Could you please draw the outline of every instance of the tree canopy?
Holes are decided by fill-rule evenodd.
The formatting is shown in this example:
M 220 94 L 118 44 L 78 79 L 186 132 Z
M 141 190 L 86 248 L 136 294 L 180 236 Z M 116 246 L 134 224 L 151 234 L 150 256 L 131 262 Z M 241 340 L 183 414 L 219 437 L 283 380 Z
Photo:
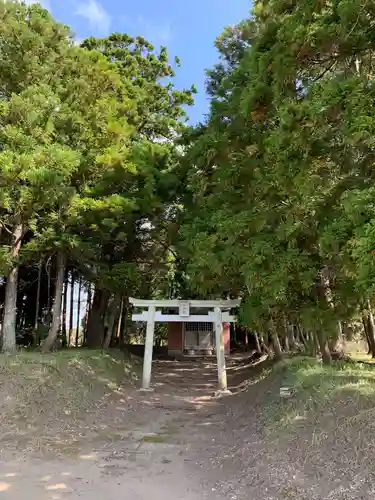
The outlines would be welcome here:
M 317 343 L 325 361 L 329 361 L 341 334 L 341 325 L 362 317 L 375 356 L 374 322 L 372 312 L 375 236 L 373 197 L 374 129 L 375 91 L 373 73 L 373 4 L 355 0 L 315 1 L 264 0 L 255 2 L 251 16 L 235 26 L 227 27 L 216 41 L 220 61 L 207 72 L 207 92 L 210 98 L 210 112 L 202 124 L 187 126 L 186 106 L 192 105 L 195 88 L 177 89 L 173 80 L 180 61 L 170 61 L 165 47 L 156 50 L 146 39 L 116 32 L 103 39 L 90 38 L 77 45 L 71 32 L 40 6 L 7 1 L 0 5 L 0 123 L 0 174 L 1 270 L 4 275 L 2 349 L 14 350 L 18 325 L 37 324 L 28 294 L 37 287 L 36 318 L 49 311 L 49 333 L 43 348 L 52 349 L 61 330 L 60 310 L 66 308 L 68 288 L 80 287 L 90 296 L 83 343 L 96 348 L 111 340 L 114 332 L 124 340 L 129 295 L 183 297 L 201 296 L 242 297 L 241 323 L 262 336 L 283 339 L 292 328 Z M 41 285 L 42 274 L 48 277 L 47 289 Z
M 255 3 L 252 18 L 227 31 L 217 40 L 221 61 L 208 75 L 208 87 L 212 96 L 211 111 L 208 119 L 189 146 L 189 161 L 194 167 L 190 173 L 190 209 L 183 214 L 182 236 L 190 263 L 189 272 L 198 288 L 207 293 L 241 293 L 244 298 L 242 315 L 245 322 L 256 330 L 271 332 L 288 322 L 316 332 L 323 355 L 329 361 L 327 342 L 337 335 L 337 321 L 346 321 L 371 296 L 373 267 L 372 208 L 374 105 L 372 6 L 357 2 L 288 2 L 276 0 Z
M 100 346 L 103 342 L 104 330 L 103 308 L 112 294 L 129 295 L 131 287 L 142 286 L 140 281 L 148 282 L 152 267 L 163 268 L 166 275 L 165 255 L 169 247 L 167 235 L 168 211 L 175 198 L 177 156 L 173 140 L 183 132 L 185 115 L 183 106 L 191 104 L 194 88 L 181 91 L 175 90 L 172 81 L 174 74 L 165 47 L 158 52 L 144 39 L 115 34 L 104 40 L 89 39 L 77 47 L 68 29 L 55 22 L 47 11 L 38 6 L 21 5 L 15 2 L 5 2 L 2 6 L 2 43 L 1 78 L 2 98 L 0 111 L 2 148 L 0 154 L 1 176 L 1 220 L 4 238 L 2 268 L 8 276 L 5 303 L 3 347 L 7 351 L 15 347 L 17 284 L 19 267 L 53 254 L 60 256 L 57 272 L 62 276 L 55 291 L 55 303 L 61 302 L 63 278 L 67 264 L 79 268 L 88 281 L 95 284 L 95 294 L 87 340 L 88 345 Z M 60 307 L 54 307 L 54 318 L 45 346 L 51 348 L 59 332 Z M 99 318 L 94 306 L 100 304 Z

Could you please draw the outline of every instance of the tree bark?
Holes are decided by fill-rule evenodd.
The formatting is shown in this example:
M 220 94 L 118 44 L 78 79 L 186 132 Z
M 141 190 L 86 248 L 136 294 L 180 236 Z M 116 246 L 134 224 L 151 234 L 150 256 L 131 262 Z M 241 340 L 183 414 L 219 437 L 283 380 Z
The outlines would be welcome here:
M 281 345 L 278 335 L 275 331 L 272 331 L 272 343 L 275 355 L 275 359 L 278 361 L 282 360 L 283 356 Z
M 88 285 L 87 298 L 86 309 L 84 325 L 84 339 L 83 344 L 86 346 L 87 342 L 88 320 L 91 308 L 92 298 L 92 285 L 90 281 Z
M 75 346 L 78 347 L 79 343 L 80 320 L 80 316 L 81 298 L 82 279 L 80 275 L 78 283 L 78 292 L 77 311 L 77 316 L 76 331 L 75 342 Z
M 121 332 L 122 328 L 122 323 L 124 320 L 123 316 L 124 310 L 124 300 L 125 300 L 122 296 L 121 300 L 120 309 L 118 317 L 118 321 L 116 327 L 115 338 L 116 336 L 117 345 L 120 345 Z
M 68 346 L 70 347 L 72 343 L 73 337 L 73 333 L 74 327 L 73 322 L 74 302 L 74 287 L 75 283 L 73 271 L 71 273 L 71 278 L 70 299 L 69 320 L 69 331 Z
M 287 353 L 289 353 L 290 349 L 289 343 L 289 339 L 287 335 L 287 333 L 285 330 L 284 345 L 284 351 Z
M 47 316 L 50 321 L 51 315 L 51 260 L 50 258 L 47 262 L 46 266 L 47 276 Z
M 373 315 L 368 313 L 367 318 L 367 330 L 370 343 L 371 347 L 371 351 L 370 353 L 372 356 L 372 358 L 375 358 L 375 331 Z
M 63 347 L 67 347 L 67 330 L 66 326 L 67 320 L 67 306 L 68 284 L 68 276 L 67 272 L 65 272 L 64 283 L 63 299 L 62 314 L 62 341 Z
M 297 349 L 297 345 L 296 340 L 294 336 L 294 329 L 293 325 L 286 323 L 286 330 L 289 343 L 289 345 L 292 351 L 296 351 Z
M 16 331 L 17 309 L 17 302 L 18 280 L 19 266 L 17 261 L 20 255 L 23 233 L 23 224 L 19 222 L 15 227 L 12 236 L 11 259 L 12 257 L 12 268 L 8 274 L 5 292 L 5 298 L 3 322 L 2 341 L 2 352 L 11 352 L 15 350 L 16 346 Z
M 104 338 L 104 315 L 109 296 L 109 292 L 105 290 L 101 290 L 97 287 L 95 290 L 92 306 L 90 312 L 88 321 L 87 342 L 87 346 L 93 348 L 101 348 L 103 344 Z
M 39 322 L 40 300 L 41 284 L 41 280 L 43 264 L 43 260 L 40 260 L 38 267 L 38 272 L 37 291 L 35 307 L 34 329 L 34 345 L 37 345 L 38 340 L 37 336 L 38 334 Z
M 253 332 L 256 346 L 256 352 L 259 354 L 263 353 L 262 352 L 261 346 L 257 332 Z
M 306 349 L 306 346 L 307 348 L 309 343 L 308 339 L 303 330 L 300 326 L 299 328 L 299 335 L 302 342 Z
M 366 339 L 368 347 L 368 355 L 372 354 L 372 345 L 370 337 L 368 331 L 367 319 L 367 315 L 364 313 L 362 313 L 362 320 L 364 332 L 364 335 Z
M 65 255 L 60 251 L 57 256 L 57 277 L 56 281 L 54 298 L 53 309 L 52 321 L 50 329 L 48 335 L 44 341 L 42 345 L 42 351 L 47 352 L 51 351 L 55 345 L 59 333 L 61 322 L 61 314 L 62 298 L 64 282 L 65 266 Z
M 129 335 L 128 331 L 127 316 L 128 318 L 129 306 L 128 297 L 124 295 L 122 303 L 121 324 L 119 324 L 119 344 L 122 349 L 126 344 L 132 343 L 131 342 L 131 334 Z
M 323 332 L 319 331 L 316 336 L 318 341 L 319 348 L 321 353 L 323 364 L 330 364 L 332 360 L 331 355 L 331 353 L 327 342 Z
M 109 348 L 114 331 L 115 324 L 118 314 L 120 306 L 121 300 L 120 296 L 116 295 L 115 296 L 111 305 L 108 323 L 108 330 L 103 343 L 103 347 L 104 349 L 108 349 Z
M 371 304 L 369 300 L 367 300 L 366 303 L 366 310 L 367 308 L 366 315 L 367 333 L 369 340 L 370 345 L 371 343 L 371 353 L 373 358 L 375 358 L 375 327 L 374 316 L 373 316 Z
M 312 352 L 312 356 L 315 357 L 317 356 L 318 352 L 320 352 L 320 346 L 317 334 L 313 331 L 309 331 L 311 332 L 306 332 L 309 344 L 310 344 Z
M 44 261 L 40 260 L 38 267 L 37 289 L 35 307 L 34 330 L 35 332 L 38 330 L 39 324 L 39 319 L 40 301 L 41 281 L 42 270 L 43 262 Z
M 262 334 L 261 331 L 258 335 L 261 347 L 262 352 L 264 351 L 268 356 L 270 352 L 270 351 L 268 346 L 266 344 L 264 340 L 263 332 Z
M 335 335 L 331 340 L 329 343 L 329 348 L 331 353 L 331 357 L 335 359 L 341 359 L 345 357 L 344 336 L 343 338 L 342 326 L 341 321 L 338 321 L 337 326 L 337 331 Z

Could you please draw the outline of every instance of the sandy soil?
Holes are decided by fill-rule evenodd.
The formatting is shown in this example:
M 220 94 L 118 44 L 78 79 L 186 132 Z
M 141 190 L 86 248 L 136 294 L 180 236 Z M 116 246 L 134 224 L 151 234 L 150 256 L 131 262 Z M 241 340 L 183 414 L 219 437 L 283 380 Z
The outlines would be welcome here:
M 213 423 L 212 417 L 222 405 L 222 400 L 216 397 L 216 371 L 214 362 L 179 363 L 175 362 L 156 362 L 154 369 L 154 392 L 148 393 L 125 390 L 110 401 L 106 407 L 100 410 L 106 414 L 96 415 L 95 432 L 89 432 L 87 423 L 76 431 L 80 435 L 72 447 L 72 440 L 64 440 L 63 432 L 51 441 L 50 446 L 42 446 L 39 451 L 27 446 L 27 452 L 7 446 L 1 450 L 0 465 L 0 499 L 45 499 L 56 500 L 65 498 L 100 499 L 112 500 L 120 496 L 133 500 L 153 498 L 157 500 L 180 500 L 218 499 L 223 498 L 211 479 L 207 480 L 206 467 L 212 469 L 208 449 L 214 442 L 207 428 Z M 234 391 L 239 388 L 239 376 L 236 369 L 242 365 L 233 362 L 231 380 Z M 219 479 L 221 473 L 219 468 L 218 473 L 213 479 Z M 24 444 L 30 443 L 25 435 Z M 94 417 L 88 415 L 88 421 Z
M 367 423 L 366 427 L 337 425 L 336 410 L 342 419 L 345 415 L 356 415 L 360 406 L 358 397 L 338 397 L 325 421 L 319 440 L 314 429 L 301 423 L 287 435 L 274 439 L 265 433 L 268 406 L 279 401 L 280 378 L 271 376 L 263 379 L 259 371 L 246 359 L 229 362 L 229 382 L 233 396 L 217 397 L 215 364 L 208 362 L 155 362 L 154 373 L 154 392 L 123 391 L 102 407 L 99 414 L 88 415 L 83 427 L 76 426 L 77 438 L 73 446 L 61 436 L 51 441 L 50 446 L 27 452 L 7 446 L 0 450 L 0 499 L 57 500 L 67 498 L 78 498 L 94 500 L 113 500 L 121 495 L 124 499 L 189 500 L 249 500 L 365 500 L 375 498 L 375 469 L 373 465 L 374 425 Z

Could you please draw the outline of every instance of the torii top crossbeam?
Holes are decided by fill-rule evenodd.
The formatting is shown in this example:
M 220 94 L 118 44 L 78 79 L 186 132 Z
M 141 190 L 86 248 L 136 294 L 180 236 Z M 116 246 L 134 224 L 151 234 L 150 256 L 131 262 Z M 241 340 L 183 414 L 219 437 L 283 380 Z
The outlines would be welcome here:
M 129 302 L 133 305 L 137 307 L 148 307 L 152 306 L 157 307 L 178 307 L 183 304 L 189 303 L 192 308 L 209 308 L 207 309 L 218 307 L 222 309 L 229 309 L 234 308 L 239 306 L 241 301 L 240 299 L 234 300 L 180 300 L 176 299 L 166 300 L 153 300 L 143 299 L 129 298 Z

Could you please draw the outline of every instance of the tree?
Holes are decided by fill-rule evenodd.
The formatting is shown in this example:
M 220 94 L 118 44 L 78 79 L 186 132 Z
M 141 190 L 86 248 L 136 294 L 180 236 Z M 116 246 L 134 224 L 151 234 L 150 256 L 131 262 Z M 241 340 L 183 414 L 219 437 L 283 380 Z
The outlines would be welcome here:
M 83 232 L 86 248 L 95 249 L 85 264 L 96 284 L 92 308 L 88 316 L 87 345 L 96 347 L 103 345 L 106 307 L 111 293 L 118 295 L 115 301 L 136 291 L 140 280 L 147 281 L 147 273 L 156 268 L 163 269 L 166 277 L 167 267 L 164 263 L 169 244 L 167 226 L 177 194 L 176 190 L 179 180 L 174 171 L 178 165 L 178 157 L 175 140 L 185 127 L 184 122 L 186 116 L 183 106 L 192 103 L 193 88 L 181 91 L 176 90 L 171 81 L 164 83 L 174 77 L 174 71 L 168 60 L 167 50 L 162 47 L 157 54 L 151 44 L 140 37 L 132 38 L 123 34 L 114 34 L 105 39 L 88 39 L 81 45 L 87 50 L 98 50 L 114 64 L 127 97 L 127 117 L 134 130 L 129 147 L 129 160 L 132 167 L 132 176 L 116 169 L 109 173 L 92 189 L 91 196 L 102 199 L 102 203 L 89 213 L 83 215 L 79 225 L 83 225 L 82 220 L 87 216 L 85 225 L 90 229 Z M 96 271 L 92 274 L 94 262 Z
M 125 152 L 133 130 L 126 118 L 128 99 L 124 85 L 105 57 L 96 52 L 82 49 L 71 44 L 68 31 L 53 21 L 47 12 L 37 7 L 20 6 L 20 11 L 12 2 L 4 6 L 4 22 L 8 24 L 3 37 L 7 42 L 5 67 L 3 79 L 4 97 L 0 109 L 2 151 L 0 155 L 2 224 L 13 236 L 10 254 L 8 287 L 4 325 L 4 348 L 9 350 L 15 347 L 15 327 L 18 262 L 22 252 L 22 239 L 27 233 L 31 235 L 23 252 L 26 258 L 36 254 L 59 251 L 62 261 L 82 243 L 82 232 L 77 223 L 83 212 L 105 207 L 121 209 L 127 201 L 119 203 L 111 192 L 103 198 L 101 185 L 113 170 L 120 170 L 123 178 L 131 176 L 132 160 Z M 30 37 L 35 53 L 34 64 L 24 76 L 27 84 L 20 84 L 17 79 L 25 69 L 17 49 L 20 39 L 26 42 Z M 57 319 L 53 318 L 50 335 L 56 337 Z M 55 292 L 55 301 L 61 299 L 62 288 Z M 96 188 L 101 197 L 91 195 Z M 45 81 L 46 73 L 51 75 L 47 85 Z M 54 31 L 58 34 L 54 39 L 50 34 Z M 53 345 L 51 336 L 46 345 Z M 7 69 L 12 62 L 13 72 Z M 54 67 L 59 59 L 58 71 Z M 61 314 L 55 307 L 54 314 Z
M 47 12 L 37 7 L 28 7 L 12 2 L 3 2 L 0 8 L 0 29 L 3 42 L 0 58 L 1 75 L 0 84 L 2 99 L 0 103 L 1 141 L 0 165 L 1 177 L 1 197 L 0 202 L 1 224 L 11 235 L 8 257 L 5 253 L 3 266 L 8 272 L 4 317 L 3 340 L 3 350 L 12 351 L 15 346 L 16 308 L 17 298 L 18 267 L 23 237 L 35 221 L 34 217 L 42 207 L 48 209 L 51 200 L 63 195 L 65 179 L 70 176 L 77 165 L 77 158 L 74 152 L 62 144 L 57 145 L 54 140 L 54 125 L 60 100 L 52 86 L 44 83 L 45 75 L 49 73 L 54 74 L 53 66 L 58 58 L 63 56 L 69 45 L 66 28 L 52 21 Z
M 189 262 L 188 271 L 196 288 L 210 294 L 233 292 L 244 296 L 242 319 L 257 331 L 273 321 L 281 331 L 285 321 L 302 325 L 317 336 L 324 363 L 331 361 L 328 345 L 337 335 L 337 321 L 348 319 L 359 306 L 366 287 L 361 289 L 359 268 L 364 259 L 354 258 L 353 248 L 358 248 L 358 231 L 363 230 L 352 217 L 346 199 L 358 190 L 367 192 L 373 178 L 368 167 L 373 163 L 373 99 L 372 58 L 374 43 L 371 37 L 371 7 L 358 2 L 328 4 L 319 1 L 311 9 L 311 2 L 303 1 L 295 5 L 279 0 L 255 2 L 253 18 L 226 32 L 219 47 L 222 63 L 210 73 L 209 89 L 213 97 L 209 119 L 191 135 L 187 162 L 194 167 L 189 177 L 191 196 L 187 198 L 188 211 L 183 215 L 181 233 Z M 358 57 L 362 63 L 358 72 Z

